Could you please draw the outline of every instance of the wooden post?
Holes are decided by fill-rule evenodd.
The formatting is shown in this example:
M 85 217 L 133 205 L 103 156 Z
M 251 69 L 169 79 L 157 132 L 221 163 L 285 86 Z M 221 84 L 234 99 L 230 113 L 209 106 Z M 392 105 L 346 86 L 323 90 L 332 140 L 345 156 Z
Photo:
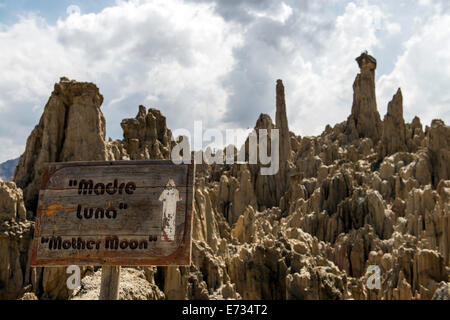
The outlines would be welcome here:
M 99 300 L 118 300 L 119 298 L 120 271 L 120 266 L 103 266 L 102 269 L 101 285 L 100 292 Z

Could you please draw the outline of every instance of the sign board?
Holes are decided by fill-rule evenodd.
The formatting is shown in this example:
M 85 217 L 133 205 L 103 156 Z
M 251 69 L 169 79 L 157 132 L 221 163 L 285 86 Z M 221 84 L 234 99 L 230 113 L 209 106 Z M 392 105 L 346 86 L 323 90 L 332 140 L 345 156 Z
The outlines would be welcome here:
M 40 190 L 31 262 L 31 266 L 92 265 L 128 266 L 147 265 L 190 265 L 191 247 L 194 165 L 190 164 L 174 165 L 171 160 L 151 161 L 76 162 L 49 164 L 44 168 Z

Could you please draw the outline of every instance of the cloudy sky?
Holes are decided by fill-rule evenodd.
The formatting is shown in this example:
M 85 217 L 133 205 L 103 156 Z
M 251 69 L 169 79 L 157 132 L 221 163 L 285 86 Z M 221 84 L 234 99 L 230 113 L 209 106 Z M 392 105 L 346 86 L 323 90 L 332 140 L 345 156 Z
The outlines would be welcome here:
M 102 107 L 107 123 L 107 135 L 115 139 L 122 138 L 121 119 L 136 116 L 138 104 L 160 109 L 167 118 L 170 129 L 185 128 L 192 131 L 194 120 L 202 120 L 205 128 L 253 128 L 259 113 L 267 113 L 274 118 L 276 79 L 283 79 L 286 90 L 287 109 L 290 129 L 300 136 L 320 134 L 327 124 L 333 125 L 346 119 L 351 109 L 353 80 L 358 71 L 354 58 L 366 49 L 378 59 L 377 80 L 378 107 L 382 118 L 393 95 L 400 86 L 404 96 L 404 115 L 408 123 L 417 114 L 427 126 L 435 117 L 450 123 L 450 0 L 406 0 L 392 1 L 370 0 L 155 0 L 151 1 L 75 0 L 0 0 L 0 162 L 17 157 L 23 152 L 27 137 L 38 121 L 55 83 L 62 75 L 76 80 L 96 82 L 105 99 Z

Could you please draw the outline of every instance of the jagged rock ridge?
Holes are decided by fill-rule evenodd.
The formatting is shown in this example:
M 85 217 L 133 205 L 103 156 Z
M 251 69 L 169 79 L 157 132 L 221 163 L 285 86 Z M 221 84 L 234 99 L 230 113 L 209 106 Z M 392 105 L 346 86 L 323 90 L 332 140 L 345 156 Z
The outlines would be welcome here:
M 274 176 L 260 176 L 260 165 L 198 165 L 194 199 L 193 262 L 190 267 L 155 267 L 126 272 L 128 291 L 122 293 L 122 298 L 179 299 L 444 299 L 448 296 L 450 269 L 449 261 L 450 237 L 450 128 L 441 120 L 435 120 L 424 130 L 417 116 L 411 123 L 404 122 L 402 93 L 399 89 L 389 104 L 387 113 L 382 122 L 376 106 L 374 80 L 376 60 L 365 52 L 357 60 L 362 72 L 355 78 L 353 104 L 348 120 L 327 128 L 320 136 L 302 138 L 289 131 L 282 82 L 277 80 L 276 120 L 274 125 L 269 115 L 261 114 L 254 128 L 280 131 L 280 171 Z M 123 120 L 124 140 L 104 142 L 104 122 L 100 109 L 102 99 L 95 85 L 63 80 L 55 88 L 39 124 L 31 134 L 15 175 L 15 181 L 24 191 L 24 197 L 31 219 L 40 171 L 44 161 L 168 158 L 175 143 L 161 113 L 153 108 L 148 111 L 141 106 L 136 118 Z M 26 291 L 31 291 L 39 298 L 71 298 L 96 297 L 95 291 L 69 292 L 63 286 L 66 276 L 61 269 L 28 270 L 26 256 L 27 241 L 18 246 L 7 265 L 0 265 L 0 270 L 12 269 L 16 280 L 8 282 L 0 271 L 0 281 L 7 286 L 8 297 L 20 297 Z M 0 188 L 6 191 L 7 207 L 0 216 L 10 222 L 26 218 L 20 189 L 11 184 Z M 368 289 L 366 270 L 370 264 L 381 268 L 381 289 Z M 87 268 L 84 281 L 87 289 L 98 280 L 98 271 Z M 81 119 L 83 130 L 76 129 L 72 136 L 65 131 L 72 118 Z M 3 248 L 10 248 L 19 238 L 0 238 Z M 93 144 L 89 153 L 76 153 L 87 144 Z M 26 225 L 22 228 L 27 236 L 20 239 L 32 239 Z M 95 137 L 92 142 L 86 139 L 86 132 Z M 8 231 L 12 228 L 10 223 L 5 225 Z M 33 281 L 28 278 L 30 273 L 34 274 Z

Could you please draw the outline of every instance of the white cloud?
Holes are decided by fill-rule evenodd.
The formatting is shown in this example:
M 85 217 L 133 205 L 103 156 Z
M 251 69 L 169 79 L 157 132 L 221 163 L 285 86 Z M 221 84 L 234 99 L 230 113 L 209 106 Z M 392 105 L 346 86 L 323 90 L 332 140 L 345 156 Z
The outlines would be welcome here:
M 387 103 L 392 97 L 400 83 L 392 80 L 395 74 L 404 73 L 403 82 L 409 85 L 402 85 L 405 98 L 405 117 L 409 122 L 417 113 L 428 125 L 432 117 L 440 117 L 449 123 L 448 104 L 448 96 L 444 91 L 448 86 L 449 77 L 445 71 L 450 66 L 445 57 L 447 45 L 441 45 L 441 50 L 435 51 L 441 43 L 450 44 L 448 20 L 440 20 L 439 25 L 427 27 L 429 23 L 411 26 L 409 21 L 420 12 L 404 3 L 386 5 L 383 1 L 359 1 L 346 4 L 342 13 L 332 18 L 332 28 L 324 28 L 330 21 L 324 20 L 326 8 L 316 3 L 317 11 L 307 12 L 309 20 L 299 18 L 302 14 L 294 11 L 292 19 L 298 18 L 298 23 L 291 24 L 291 19 L 278 24 L 255 20 L 245 32 L 244 44 L 238 56 L 240 61 L 229 80 L 234 83 L 235 96 L 232 96 L 228 120 L 233 119 L 233 114 L 238 114 L 237 119 L 256 118 L 259 112 L 267 112 L 274 115 L 274 101 L 275 79 L 280 78 L 285 82 L 288 116 L 291 130 L 302 135 L 320 134 L 327 124 L 333 125 L 346 119 L 351 112 L 353 80 L 359 71 L 354 58 L 366 49 L 378 58 L 378 108 L 382 118 L 385 114 Z M 396 61 L 396 55 L 404 56 L 409 51 L 418 53 L 420 58 L 417 62 L 408 58 L 409 63 L 400 69 Z M 428 10 L 420 9 L 423 13 L 422 20 L 428 22 L 429 14 L 436 11 L 434 3 Z M 307 35 L 313 35 L 312 47 L 308 48 Z M 442 57 L 442 65 L 434 57 L 438 51 Z M 384 58 L 391 58 L 393 71 L 387 65 L 390 61 Z M 387 71 L 393 72 L 391 77 L 382 76 Z M 421 104 L 428 106 L 426 110 L 416 107 Z M 428 36 L 422 36 L 423 30 L 428 28 Z M 411 41 L 422 48 L 412 48 Z M 419 35 L 421 40 L 413 41 Z M 431 39 L 432 34 L 435 38 L 433 44 Z M 415 70 L 408 74 L 407 70 Z
M 333 125 L 346 119 L 351 110 L 353 80 L 359 70 L 354 58 L 367 48 L 378 60 L 377 90 L 379 111 L 383 118 L 389 100 L 398 87 L 402 87 L 405 99 L 404 116 L 409 122 L 417 113 L 425 125 L 438 116 L 449 123 L 450 35 L 450 6 L 442 0 L 420 1 L 420 6 L 413 6 L 407 1 L 388 2 L 379 0 L 284 2 L 274 0 L 246 1 L 192 0 L 169 0 L 141 1 L 120 1 L 96 14 L 85 14 L 75 8 L 53 25 L 35 15 L 23 16 L 15 25 L 0 25 L 0 47 L 8 50 L 0 50 L 0 137 L 3 148 L 0 161 L 15 157 L 22 152 L 27 136 L 38 121 L 53 86 L 60 76 L 97 83 L 105 99 L 102 108 L 107 121 L 107 134 L 121 139 L 120 119 L 135 116 L 139 104 L 159 108 L 167 118 L 169 127 L 192 129 L 194 120 L 203 120 L 205 128 L 245 128 L 253 126 L 260 112 L 275 114 L 275 80 L 281 78 L 285 84 L 289 123 L 292 131 L 302 135 L 319 134 L 327 124 Z
M 432 2 L 432 0 L 418 0 L 419 5 L 423 6 L 427 6 L 431 4 Z
M 122 2 L 97 14 L 72 14 L 55 25 L 49 25 L 37 16 L 24 17 L 14 25 L 0 29 L 0 46 L 9 50 L 0 50 L 0 90 L 2 103 L 0 136 L 13 141 L 23 149 L 27 136 L 38 121 L 53 85 L 61 75 L 81 81 L 91 81 L 97 84 L 105 98 L 102 109 L 107 119 L 108 134 L 116 138 L 121 138 L 120 120 L 126 117 L 134 117 L 139 104 L 159 108 L 168 119 L 168 125 L 173 128 L 182 127 L 191 128 L 195 119 L 203 119 L 208 126 L 215 126 L 225 108 L 227 94 L 220 84 L 220 78 L 230 70 L 233 64 L 232 49 L 239 41 L 222 18 L 215 15 L 209 5 L 199 4 L 184 4 L 178 0 L 146 2 L 142 1 Z M 0 161 L 5 160 L 13 154 L 9 151 L 0 154 Z M 35 110 L 34 105 L 42 106 Z M 13 148 L 17 152 L 21 148 Z
M 375 31 L 383 24 L 385 16 L 378 7 L 366 5 L 360 6 L 350 2 L 342 15 L 337 17 L 333 31 L 324 40 L 324 46 L 320 54 L 311 61 L 307 62 L 299 57 L 295 60 L 299 67 L 295 72 L 286 72 L 287 100 L 291 128 L 303 135 L 320 134 L 328 123 L 333 125 L 346 119 L 351 112 L 352 92 L 352 83 L 359 70 L 354 59 L 364 50 L 372 51 L 380 44 Z
M 415 115 L 419 115 L 424 125 L 429 125 L 432 119 L 441 117 L 448 125 L 450 118 L 450 72 L 450 15 L 444 14 L 437 14 L 427 20 L 419 31 L 404 44 L 405 49 L 403 54 L 398 59 L 392 72 L 381 77 L 378 82 L 378 95 L 385 106 L 391 98 L 397 87 L 401 87 L 404 95 L 404 111 L 406 120 L 410 121 Z
M 276 8 L 277 9 L 273 11 L 261 10 L 263 11 L 253 10 L 249 10 L 249 14 L 255 17 L 260 18 L 262 17 L 271 19 L 278 22 L 285 23 L 288 18 L 292 15 L 293 11 L 291 7 L 284 2 L 282 2 L 281 5 Z
M 68 15 L 72 15 L 72 14 L 76 15 L 80 15 L 81 14 L 81 10 L 79 6 L 75 5 L 69 5 L 66 10 L 66 12 Z
M 23 154 L 23 147 L 22 145 L 18 145 L 14 139 L 13 138 L 5 137 L 0 137 L 0 144 L 2 148 L 1 159 L 0 163 L 9 160 L 17 158 L 22 152 Z
M 386 25 L 386 29 L 389 34 L 391 35 L 395 35 L 401 32 L 401 25 L 397 23 L 387 23 Z

